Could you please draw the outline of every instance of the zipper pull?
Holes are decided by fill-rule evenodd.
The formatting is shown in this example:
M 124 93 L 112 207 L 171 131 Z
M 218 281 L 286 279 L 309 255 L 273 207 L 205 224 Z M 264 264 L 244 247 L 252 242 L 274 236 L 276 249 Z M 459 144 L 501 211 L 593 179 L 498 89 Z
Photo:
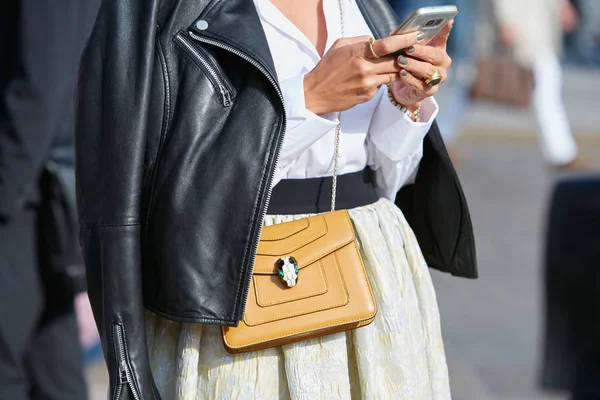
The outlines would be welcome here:
M 119 373 L 119 383 L 120 385 L 129 384 L 130 380 L 128 372 L 128 368 L 125 362 L 124 361 L 120 363 L 118 371 Z
M 219 87 L 222 97 L 223 101 L 223 105 L 224 107 L 228 107 L 232 105 L 232 100 L 230 94 L 227 90 L 225 90 L 223 86 L 221 86 Z

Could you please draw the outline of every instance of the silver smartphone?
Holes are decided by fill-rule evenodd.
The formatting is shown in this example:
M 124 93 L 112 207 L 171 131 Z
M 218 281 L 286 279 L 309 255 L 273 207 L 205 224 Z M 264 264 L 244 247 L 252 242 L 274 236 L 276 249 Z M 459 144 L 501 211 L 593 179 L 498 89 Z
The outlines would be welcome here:
M 458 13 L 457 7 L 453 5 L 444 6 L 424 7 L 416 10 L 405 19 L 391 34 L 403 34 L 418 31 L 422 32 L 426 35 L 424 40 L 419 43 L 425 44 L 435 37 Z

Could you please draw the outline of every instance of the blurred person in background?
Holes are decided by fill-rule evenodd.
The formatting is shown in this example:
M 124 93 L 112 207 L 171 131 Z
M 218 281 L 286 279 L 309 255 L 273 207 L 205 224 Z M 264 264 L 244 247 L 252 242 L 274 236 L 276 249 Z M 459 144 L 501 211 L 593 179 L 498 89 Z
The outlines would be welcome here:
M 0 4 L 0 178 L 0 400 L 46 399 L 51 400 L 81 400 L 87 398 L 78 328 L 74 307 L 74 296 L 86 289 L 82 264 L 78 260 L 76 213 L 74 209 L 73 137 L 74 109 L 73 93 L 81 50 L 95 18 L 99 0 L 62 0 L 58 1 L 6 0 Z
M 572 400 L 600 400 L 600 264 L 600 174 L 562 177 L 555 186 L 550 203 L 545 250 L 545 330 L 544 357 L 542 367 L 542 383 L 545 388 L 571 391 Z
M 585 164 L 579 156 L 577 146 L 572 134 L 567 114 L 562 99 L 562 71 L 559 59 L 563 31 L 572 32 L 578 25 L 578 14 L 572 3 L 567 0 L 493 0 L 499 27 L 499 35 L 501 42 L 510 47 L 517 62 L 532 69 L 535 82 L 532 103 L 539 128 L 542 153 L 548 163 L 557 169 L 576 169 L 585 168 Z

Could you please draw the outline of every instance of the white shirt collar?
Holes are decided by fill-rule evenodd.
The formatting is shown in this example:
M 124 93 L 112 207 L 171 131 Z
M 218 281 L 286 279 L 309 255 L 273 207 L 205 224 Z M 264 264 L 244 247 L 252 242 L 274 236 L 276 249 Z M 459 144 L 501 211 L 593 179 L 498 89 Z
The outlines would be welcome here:
M 272 26 L 282 34 L 294 39 L 300 47 L 301 46 L 314 57 L 318 60 L 320 57 L 314 46 L 306 36 L 286 17 L 281 12 L 270 0 L 254 0 L 259 16 L 262 21 Z M 325 51 L 327 52 L 336 40 L 341 38 L 341 27 L 340 14 L 338 0 L 323 0 L 323 9 L 327 26 L 328 37 Z M 352 0 L 342 0 L 344 11 L 348 7 L 348 3 Z M 352 23 L 346 15 L 344 15 L 345 27 Z

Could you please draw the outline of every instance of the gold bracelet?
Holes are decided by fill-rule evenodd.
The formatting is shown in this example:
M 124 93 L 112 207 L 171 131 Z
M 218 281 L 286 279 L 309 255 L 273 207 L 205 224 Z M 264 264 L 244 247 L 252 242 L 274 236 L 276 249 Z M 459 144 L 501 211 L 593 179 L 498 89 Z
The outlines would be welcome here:
M 388 88 L 388 99 L 389 97 L 391 103 L 398 108 L 407 115 L 415 122 L 420 122 L 421 120 L 420 112 L 422 103 L 420 102 L 418 103 L 417 108 L 413 111 L 412 112 L 409 110 L 404 106 L 397 102 L 394 98 L 392 92 L 390 88 Z

